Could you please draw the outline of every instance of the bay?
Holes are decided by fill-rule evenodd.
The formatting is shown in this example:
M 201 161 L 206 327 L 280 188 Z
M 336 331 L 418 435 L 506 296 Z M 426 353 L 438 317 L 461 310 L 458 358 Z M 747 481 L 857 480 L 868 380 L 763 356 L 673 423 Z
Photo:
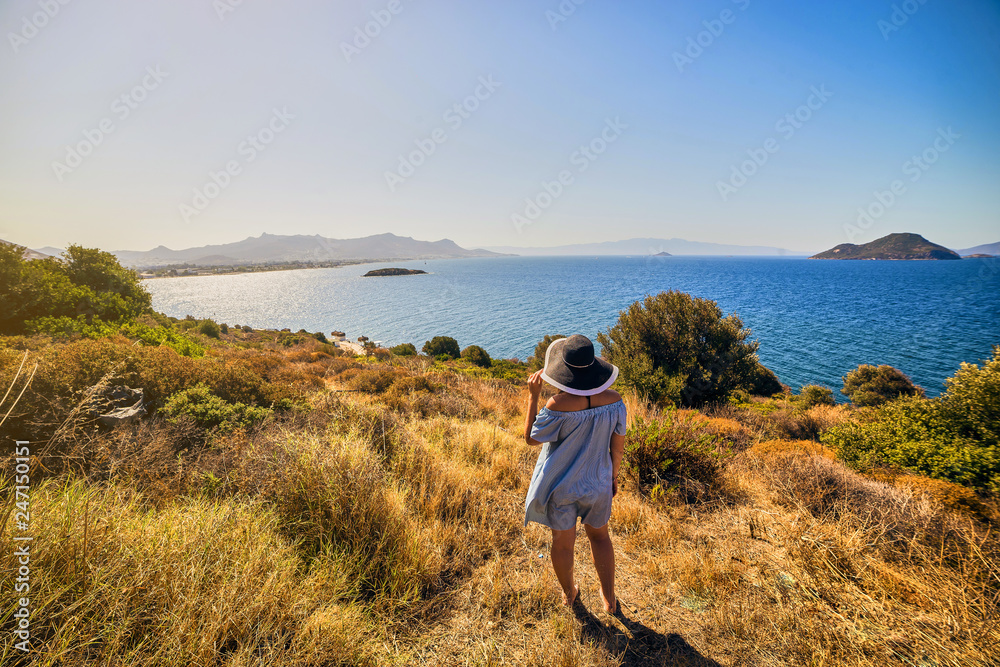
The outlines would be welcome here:
M 962 362 L 980 363 L 1000 341 L 1000 259 L 949 261 L 827 261 L 792 258 L 728 257 L 604 257 L 512 257 L 397 262 L 319 269 L 147 280 L 154 308 L 174 317 L 192 316 L 254 327 L 331 332 L 342 329 L 353 339 L 362 334 L 389 345 L 412 341 L 418 347 L 435 335 L 453 336 L 462 347 L 477 343 L 497 358 L 527 358 L 542 335 L 582 333 L 592 338 L 615 323 L 620 311 L 642 297 L 672 288 L 716 301 L 725 313 L 737 313 L 760 342 L 759 358 L 785 383 L 796 389 L 812 382 L 839 390 L 844 374 L 862 363 L 889 364 L 900 369 L 934 396 Z M 428 275 L 362 278 L 367 270 L 391 266 L 426 270 Z

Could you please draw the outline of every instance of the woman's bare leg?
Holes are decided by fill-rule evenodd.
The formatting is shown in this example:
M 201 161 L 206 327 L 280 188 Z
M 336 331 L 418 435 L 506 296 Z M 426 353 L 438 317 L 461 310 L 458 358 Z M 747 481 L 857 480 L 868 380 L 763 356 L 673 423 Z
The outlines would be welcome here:
M 563 603 L 568 606 L 572 605 L 577 595 L 579 590 L 574 581 L 574 551 L 576 532 L 576 528 L 567 530 L 552 530 L 551 560 L 558 580 L 563 592 Z
M 594 563 L 601 585 L 601 597 L 605 612 L 615 613 L 617 606 L 615 591 L 615 559 L 613 545 L 608 530 L 608 525 L 598 528 L 594 528 L 588 525 L 584 524 L 590 543 Z

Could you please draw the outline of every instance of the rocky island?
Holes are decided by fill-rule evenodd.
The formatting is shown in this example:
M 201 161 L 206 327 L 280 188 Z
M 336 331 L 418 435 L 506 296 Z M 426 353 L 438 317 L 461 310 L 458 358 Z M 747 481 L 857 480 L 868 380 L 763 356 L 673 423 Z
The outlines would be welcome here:
M 813 256 L 809 259 L 887 260 L 957 260 L 962 258 L 959 254 L 943 246 L 930 242 L 918 234 L 908 233 L 894 233 L 868 243 L 859 245 L 849 243 L 841 244 L 831 249 Z
M 394 268 L 385 268 L 368 271 L 363 277 L 397 276 L 402 275 L 409 275 L 426 274 L 426 271 L 416 269 Z

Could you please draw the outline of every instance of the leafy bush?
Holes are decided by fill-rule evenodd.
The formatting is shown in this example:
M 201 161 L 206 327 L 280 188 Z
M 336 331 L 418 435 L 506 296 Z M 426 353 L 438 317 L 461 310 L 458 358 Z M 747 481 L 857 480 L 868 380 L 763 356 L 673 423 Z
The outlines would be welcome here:
M 694 482 L 694 489 L 699 494 L 717 482 L 721 459 L 729 453 L 724 440 L 721 436 L 707 429 L 695 413 L 683 413 L 671 410 L 663 418 L 650 420 L 637 417 L 627 431 L 623 466 L 643 490 L 655 495 L 670 487 L 681 485 L 690 491 L 689 482 Z
M 392 358 L 392 353 L 390 350 L 383 347 L 377 347 L 373 349 L 372 353 L 376 360 L 381 361 L 386 361 Z
M 414 344 L 410 343 L 404 343 L 399 345 L 393 346 L 390 350 L 395 356 L 417 356 L 417 350 Z
M 862 406 L 876 406 L 903 396 L 924 396 L 924 391 L 920 388 L 915 386 L 905 374 L 889 365 L 881 365 L 877 367 L 871 365 L 863 364 L 848 373 L 844 378 L 844 384 L 842 392 L 850 398 L 855 405 Z
M 482 347 L 475 345 L 470 345 L 461 352 L 461 357 L 467 360 L 471 363 L 482 368 L 489 368 L 492 364 L 492 360 L 489 354 Z
M 459 346 L 455 338 L 444 336 L 435 336 L 430 341 L 426 341 L 422 349 L 423 353 L 429 356 L 438 357 L 445 355 L 449 358 L 459 358 L 461 354 Z
M 551 343 L 566 336 L 561 334 L 551 335 L 546 334 L 543 339 L 535 346 L 533 356 L 528 359 L 529 370 L 534 371 L 542 369 L 544 365 L 545 357 L 547 350 Z
M 218 339 L 220 338 L 221 328 L 217 323 L 210 319 L 206 319 L 201 322 L 199 326 L 199 332 L 206 336 Z
M 808 385 L 803 386 L 798 396 L 793 399 L 797 407 L 803 409 L 807 409 L 819 405 L 826 405 L 831 406 L 835 405 L 832 389 L 816 385 Z
M 270 416 L 271 411 L 266 408 L 251 406 L 239 402 L 231 403 L 212 393 L 208 386 L 203 383 L 199 383 L 193 387 L 177 392 L 168 398 L 162 411 L 175 421 L 184 416 L 189 416 L 202 428 L 217 428 L 222 431 L 230 431 L 240 428 L 248 428 Z
M 650 296 L 621 312 L 617 323 L 606 332 L 597 335 L 605 357 L 620 368 L 620 383 L 657 402 L 688 406 L 724 401 L 736 390 L 771 393 L 777 382 L 772 373 L 763 369 L 756 354 L 760 343 L 748 340 L 751 334 L 737 315 L 724 316 L 715 301 L 697 299 L 676 290 Z
M 148 346 L 164 345 L 172 349 L 182 356 L 193 357 L 200 357 L 204 355 L 204 348 L 186 336 L 172 329 L 163 327 L 151 327 L 135 322 L 123 324 L 120 329 L 120 333 L 130 338 L 136 339 Z
M 76 318 L 64 317 L 42 317 L 31 321 L 28 328 L 31 333 L 44 334 L 57 338 L 79 335 L 93 340 L 121 335 L 140 341 L 143 345 L 150 346 L 166 345 L 183 356 L 194 357 L 204 356 L 204 348 L 180 332 L 166 326 L 152 327 L 136 321 L 131 321 L 120 324 L 95 320 L 89 325 L 83 315 Z
M 220 330 L 222 334 L 228 334 L 229 332 L 229 327 L 227 323 L 224 323 L 220 324 Z
M 49 258 L 38 260 L 24 260 L 21 246 L 0 243 L 0 301 L 4 306 L 0 313 L 0 333 L 17 334 L 30 329 L 32 321 L 42 318 L 67 318 L 74 320 L 82 316 L 88 325 L 98 321 L 120 323 L 134 318 L 149 310 L 152 299 L 135 272 L 122 266 L 111 253 L 74 245 L 69 247 L 62 258 Z
M 981 367 L 964 363 L 953 377 L 948 379 L 946 392 L 937 399 L 901 398 L 871 409 L 857 421 L 830 429 L 820 438 L 838 453 L 845 462 L 857 469 L 868 470 L 885 467 L 906 469 L 935 478 L 962 484 L 981 491 L 1000 493 L 1000 345 L 993 349 L 993 358 Z

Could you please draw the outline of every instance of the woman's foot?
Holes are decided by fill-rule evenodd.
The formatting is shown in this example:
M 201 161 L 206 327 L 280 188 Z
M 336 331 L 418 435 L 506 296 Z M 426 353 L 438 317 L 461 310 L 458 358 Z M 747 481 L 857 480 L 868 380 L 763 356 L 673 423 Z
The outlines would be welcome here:
M 574 585 L 570 595 L 567 595 L 565 591 L 563 593 L 563 604 L 568 607 L 572 606 L 579 593 L 579 586 L 575 584 Z
M 600 592 L 600 598 L 605 611 L 610 614 L 613 614 L 617 612 L 618 603 L 616 598 L 614 598 L 610 601 L 605 597 L 603 589 Z

